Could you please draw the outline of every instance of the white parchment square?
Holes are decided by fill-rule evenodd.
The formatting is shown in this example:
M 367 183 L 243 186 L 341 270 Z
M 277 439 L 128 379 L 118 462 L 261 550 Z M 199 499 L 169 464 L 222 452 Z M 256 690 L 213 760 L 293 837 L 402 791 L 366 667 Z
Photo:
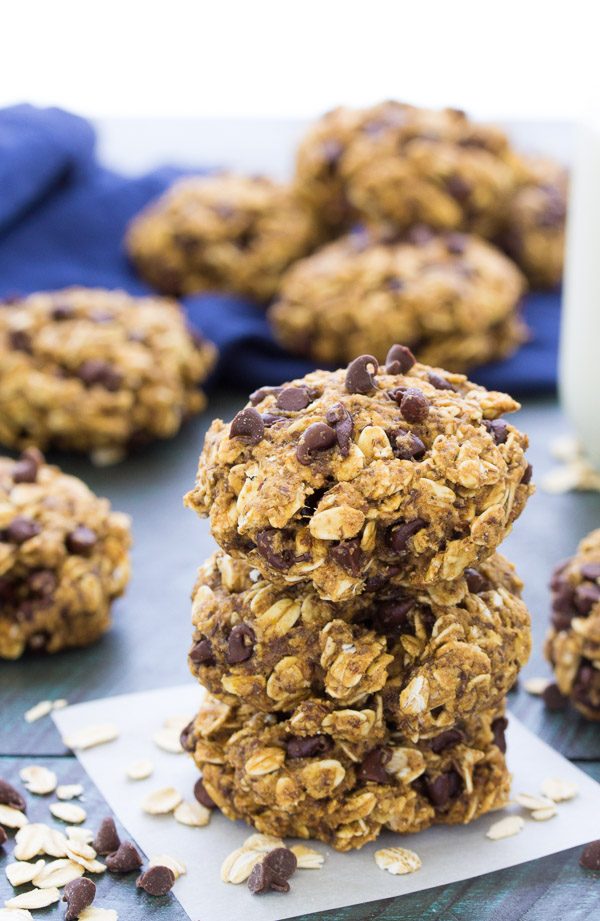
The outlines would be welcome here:
M 204 692 L 197 685 L 190 685 L 114 697 L 76 705 L 52 715 L 63 737 L 92 723 L 113 722 L 121 729 L 118 740 L 77 754 L 82 765 L 132 837 L 147 855 L 166 853 L 184 860 L 189 872 L 178 880 L 173 891 L 190 918 L 214 921 L 243 916 L 244 921 L 277 921 L 310 912 L 318 912 L 444 885 L 514 865 L 586 843 L 599 835 L 600 786 L 512 717 L 507 734 L 509 764 L 514 776 L 513 791 L 537 793 L 544 778 L 557 777 L 577 784 L 579 795 L 572 801 L 558 805 L 559 816 L 541 823 L 527 818 L 525 828 L 519 835 L 498 841 L 487 840 L 485 832 L 503 813 L 485 816 L 468 826 L 438 827 L 407 837 L 388 832 L 359 851 L 341 854 L 316 841 L 313 846 L 327 856 L 322 870 L 299 871 L 293 876 L 291 893 L 252 896 L 244 885 L 236 886 L 220 882 L 220 864 L 252 831 L 242 823 L 232 823 L 216 812 L 207 828 L 185 828 L 170 816 L 155 817 L 144 814 L 139 804 L 151 790 L 173 785 L 190 801 L 198 774 L 189 756 L 169 754 L 157 748 L 151 737 L 169 716 L 194 716 Z M 372 854 L 382 846 L 402 845 L 417 851 L 424 865 L 417 873 L 395 877 L 377 868 Z M 127 781 L 126 766 L 142 758 L 151 758 L 155 764 L 154 776 L 142 782 Z

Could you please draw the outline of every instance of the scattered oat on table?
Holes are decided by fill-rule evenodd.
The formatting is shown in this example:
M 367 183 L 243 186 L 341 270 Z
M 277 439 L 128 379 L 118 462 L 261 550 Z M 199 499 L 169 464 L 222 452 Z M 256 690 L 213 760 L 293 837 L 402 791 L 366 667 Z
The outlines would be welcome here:
M 550 806 L 541 809 L 533 810 L 530 814 L 531 818 L 537 821 L 544 821 L 554 817 L 558 814 L 555 806 Z
M 5 908 L 21 908 L 34 910 L 47 907 L 59 901 L 61 897 L 58 889 L 54 887 L 45 889 L 36 888 L 5 901 Z
M 12 829 L 19 829 L 28 824 L 28 820 L 24 812 L 13 807 L 2 804 L 0 804 L 0 826 Z
M 532 677 L 527 679 L 523 682 L 523 686 L 526 692 L 535 696 L 541 696 L 544 692 L 550 683 L 550 679 L 541 677 Z
M 508 816 L 494 823 L 487 832 L 485 836 L 491 840 L 498 840 L 512 836 L 521 832 L 525 824 L 524 819 L 520 816 L 515 815 L 513 816 Z
M 71 784 L 69 785 L 59 785 L 56 789 L 56 795 L 58 799 L 66 801 L 79 797 L 83 794 L 84 790 L 83 786 L 80 784 Z
M 221 867 L 221 880 L 227 883 L 231 883 L 236 885 L 245 882 L 249 877 L 255 865 L 262 860 L 265 853 L 255 850 L 242 847 L 235 850 L 226 857 Z
M 174 817 L 179 823 L 193 827 L 203 827 L 209 824 L 211 817 L 211 811 L 201 804 L 197 802 L 182 801 L 174 810 Z
M 385 870 L 394 875 L 402 875 L 414 872 L 422 867 L 422 862 L 419 856 L 413 851 L 408 849 L 397 847 L 390 847 L 377 850 L 374 855 L 375 861 L 378 867 Z
M 47 864 L 36 876 L 33 881 L 34 886 L 45 889 L 54 887 L 61 888 L 65 886 L 70 882 L 83 876 L 84 872 L 84 868 L 79 864 L 68 858 L 59 858 Z
M 156 745 L 164 751 L 175 754 L 183 754 L 183 749 L 180 740 L 181 729 L 163 727 L 153 735 L 153 740 Z
M 132 780 L 144 780 L 151 776 L 154 770 L 154 765 L 152 761 L 146 759 L 141 759 L 129 765 L 126 770 L 127 777 Z
M 549 799 L 556 803 L 570 800 L 578 795 L 578 787 L 573 783 L 557 778 L 549 778 L 544 780 L 541 786 L 542 793 Z
M 321 869 L 324 863 L 324 855 L 317 851 L 305 845 L 293 845 L 290 850 L 296 855 L 298 869 Z
M 57 786 L 57 777 L 55 773 L 47 768 L 37 765 L 34 765 L 23 768 L 19 773 L 20 778 L 29 792 L 36 795 L 47 795 L 53 793 Z
M 87 813 L 81 806 L 67 802 L 58 802 L 50 804 L 49 809 L 52 815 L 56 818 L 70 824 L 79 824 L 85 821 L 87 817 Z
M 528 810 L 531 811 L 541 810 L 549 808 L 554 809 L 554 803 L 549 799 L 531 794 L 527 793 L 520 793 L 515 796 L 516 803 Z
M 105 723 L 83 727 L 71 735 L 63 737 L 63 741 L 66 746 L 73 750 L 84 750 L 113 741 L 119 736 L 119 731 L 117 726 L 111 723 Z
M 15 888 L 31 882 L 39 874 L 46 864 L 45 860 L 41 859 L 33 863 L 22 861 L 17 861 L 6 866 L 5 872 L 9 882 Z
M 156 815 L 164 815 L 173 812 L 182 801 L 182 796 L 174 787 L 166 787 L 154 791 L 145 798 L 142 803 L 143 810 L 149 814 Z
M 172 871 L 176 879 L 188 872 L 185 864 L 177 858 L 164 854 L 160 854 L 150 858 L 148 865 L 149 867 L 158 866 L 166 866 Z

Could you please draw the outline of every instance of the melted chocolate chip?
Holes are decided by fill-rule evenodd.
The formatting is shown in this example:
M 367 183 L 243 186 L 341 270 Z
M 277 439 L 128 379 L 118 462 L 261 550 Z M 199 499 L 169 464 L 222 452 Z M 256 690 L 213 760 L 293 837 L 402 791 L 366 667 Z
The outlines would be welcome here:
M 33 571 L 28 578 L 27 583 L 29 590 L 35 595 L 43 597 L 48 597 L 52 595 L 56 587 L 57 583 L 56 575 L 52 570 L 44 569 Z
M 204 665 L 209 666 L 215 664 L 215 659 L 212 648 L 211 642 L 206 638 L 203 638 L 195 643 L 190 651 L 189 656 L 190 659 L 194 664 L 199 666 Z
M 428 372 L 428 380 L 430 384 L 439 390 L 445 390 L 456 391 L 456 389 L 452 383 L 442 376 L 434 372 Z
M 20 545 L 38 535 L 41 531 L 40 525 L 32 519 L 24 516 L 16 516 L 6 529 L 6 537 L 9 542 L 15 544 Z
M 437 736 L 430 740 L 429 746 L 436 755 L 459 743 L 464 740 L 464 733 L 458 729 L 449 729 L 444 731 Z
M 249 445 L 256 445 L 261 441 L 264 435 L 264 423 L 260 414 L 253 408 L 247 408 L 238 412 L 231 423 L 229 437 L 231 438 L 238 437 Z
M 505 732 L 508 725 L 508 720 L 504 717 L 499 717 L 492 721 L 491 727 L 495 744 L 503 754 L 506 752 L 506 745 Z
M 508 434 L 508 426 L 505 420 L 501 419 L 497 419 L 495 420 L 484 420 L 484 426 L 492 436 L 496 446 L 506 442 Z
M 70 554 L 86 557 L 90 557 L 98 541 L 96 533 L 91 529 L 85 526 L 78 526 L 66 536 L 66 546 Z
M 360 545 L 360 538 L 354 538 L 349 540 L 341 542 L 331 547 L 328 552 L 328 557 L 346 571 L 356 576 L 360 574 L 362 569 L 365 557 Z
M 578 612 L 584 616 L 587 616 L 600 599 L 600 586 L 594 582 L 586 581 L 577 586 L 574 593 L 574 602 Z
M 280 532 L 274 529 L 265 529 L 257 533 L 256 538 L 256 546 L 258 551 L 266 560 L 271 567 L 279 571 L 287 571 L 294 562 L 294 556 L 291 550 L 284 548 L 277 550 L 276 545 L 281 542 L 282 538 Z
M 193 720 L 185 726 L 180 735 L 180 743 L 185 752 L 193 752 L 194 748 L 194 720 Z
M 251 626 L 244 623 L 234 626 L 228 638 L 228 647 L 226 657 L 228 664 L 238 664 L 248 659 L 252 656 L 256 640 L 256 636 Z
M 256 405 L 268 396 L 273 395 L 277 396 L 281 391 L 283 387 L 275 386 L 267 386 L 256 390 L 250 394 L 249 399 L 252 404 Z
M 279 393 L 276 403 L 277 407 L 285 411 L 296 412 L 306 408 L 311 402 L 309 394 L 306 387 L 301 387 L 291 386 L 285 388 Z
M 14 465 L 12 473 L 13 482 L 18 483 L 32 483 L 36 481 L 39 469 L 44 462 L 44 456 L 35 448 L 27 448 L 21 455 Z
M 589 562 L 583 564 L 580 568 L 580 575 L 585 579 L 593 582 L 600 579 L 600 562 Z
M 32 350 L 31 338 L 27 332 L 23 330 L 14 330 L 9 335 L 9 343 L 11 348 L 15 351 L 21 351 L 30 354 Z
M 406 429 L 398 429 L 388 433 L 389 439 L 395 456 L 400 459 L 409 460 L 418 460 L 422 458 L 426 452 L 426 446 L 418 436 Z
M 407 388 L 402 395 L 399 404 L 401 414 L 407 422 L 415 424 L 422 422 L 427 418 L 429 411 L 429 402 L 423 393 L 418 388 Z
M 448 252 L 452 255 L 461 255 L 465 252 L 467 244 L 467 238 L 464 234 L 458 233 L 449 233 L 446 238 L 446 247 Z
M 533 467 L 529 462 L 526 467 L 525 471 L 521 479 L 521 483 L 524 485 L 528 485 L 531 481 L 533 472 Z
M 565 709 L 568 704 L 568 698 L 563 695 L 555 683 L 550 683 L 545 689 L 542 696 L 546 708 L 552 711 L 559 711 Z
M 329 752 L 333 746 L 331 739 L 323 735 L 304 737 L 294 736 L 289 739 L 286 744 L 287 757 L 291 759 L 306 758 L 323 755 Z
M 391 528 L 389 532 L 389 542 L 392 549 L 397 553 L 401 553 L 406 549 L 409 539 L 426 526 L 427 522 L 420 518 L 416 518 L 410 521 L 405 522 Z
M 68 906 L 64 917 L 66 921 L 77 921 L 83 911 L 93 903 L 96 893 L 96 886 L 93 881 L 84 877 L 72 880 L 64 887 L 62 901 L 66 902 Z
M 305 465 L 310 464 L 314 453 L 327 450 L 334 446 L 337 442 L 337 435 L 335 430 L 330 426 L 325 423 L 317 422 L 310 425 L 305 431 L 296 448 L 296 456 L 299 462 Z
M 122 381 L 122 374 L 105 361 L 94 359 L 89 359 L 80 366 L 77 373 L 81 381 L 88 387 L 97 386 L 101 386 L 108 390 L 113 392 L 118 390 Z
M 472 191 L 472 187 L 470 183 L 465 180 L 457 174 L 454 174 L 447 177 L 445 181 L 445 186 L 450 195 L 458 202 L 463 203 L 468 199 Z
M 392 636 L 409 632 L 413 629 L 408 615 L 414 606 L 414 599 L 406 598 L 381 603 L 376 605 L 373 615 L 373 624 L 376 631 L 383 634 Z
M 377 359 L 373 356 L 367 354 L 359 356 L 350 363 L 346 372 L 345 383 L 346 390 L 350 393 L 357 394 L 369 394 L 376 388 L 375 375 L 379 366 Z
M 67 304 L 59 304 L 53 307 L 51 316 L 54 321 L 60 322 L 72 319 L 75 315 L 74 308 Z
M 425 775 L 425 787 L 427 797 L 434 807 L 442 808 L 459 795 L 462 789 L 463 782 L 461 776 L 453 768 L 447 772 L 439 775 L 434 779 L 430 779 Z
M 288 417 L 280 416 L 275 414 L 269 413 L 262 413 L 261 417 L 265 427 L 270 427 L 280 422 L 286 422 Z
M 334 428 L 340 453 L 344 457 L 348 456 L 353 432 L 353 423 L 352 416 L 342 403 L 337 403 L 329 409 L 326 414 L 326 422 Z
M 202 805 L 209 809 L 215 809 L 217 806 L 208 793 L 201 778 L 196 781 L 194 788 L 194 795 L 196 800 Z
M 417 225 L 408 230 L 407 237 L 408 241 L 414 245 L 419 246 L 423 246 L 430 242 L 434 237 L 433 231 L 428 227 L 424 225 Z
M 136 882 L 136 887 L 142 889 L 150 895 L 154 897 L 158 897 L 166 895 L 172 888 L 175 882 L 175 875 L 171 869 L 162 865 L 156 865 L 151 867 L 139 876 Z
M 493 588 L 491 582 L 476 569 L 470 567 L 465 570 L 464 574 L 468 590 L 473 594 L 479 594 L 483 592 L 489 591 Z
M 381 784 L 385 784 L 390 782 L 390 776 L 384 767 L 391 760 L 392 754 L 388 749 L 380 748 L 376 748 L 371 751 L 365 756 L 357 770 L 357 775 L 361 781 L 370 781 Z
M 406 346 L 395 344 L 389 350 L 386 357 L 385 369 L 388 374 L 405 374 L 416 364 L 416 359 L 411 350 Z

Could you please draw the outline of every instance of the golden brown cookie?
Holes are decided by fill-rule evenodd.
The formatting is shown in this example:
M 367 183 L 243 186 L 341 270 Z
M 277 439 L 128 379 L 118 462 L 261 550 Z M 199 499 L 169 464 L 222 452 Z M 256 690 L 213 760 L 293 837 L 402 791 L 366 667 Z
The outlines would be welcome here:
M 206 399 L 199 387 L 214 366 L 216 349 L 187 328 L 181 308 L 176 302 L 156 297 L 135 298 L 122 291 L 72 288 L 59 291 L 38 293 L 3 306 L 0 312 L 0 442 L 15 449 L 33 445 L 43 449 L 50 447 L 89 453 L 101 464 L 121 459 L 131 449 L 152 440 L 173 437 L 179 430 L 182 422 L 205 407 Z
M 545 653 L 553 668 L 559 690 L 587 719 L 600 720 L 600 529 L 592 532 L 580 542 L 576 554 L 556 568 L 551 584 L 552 594 L 552 625 L 546 640 Z
M 319 233 L 311 211 L 299 201 L 290 187 L 267 178 L 220 174 L 179 180 L 160 198 L 149 206 L 134 219 L 127 234 L 127 251 L 143 277 L 158 290 L 166 294 L 179 295 L 211 290 L 240 293 L 261 301 L 268 300 L 275 292 L 282 274 L 293 261 L 305 255 L 319 243 Z
M 281 588 L 264 581 L 256 569 L 219 551 L 200 568 L 193 598 L 193 642 L 188 661 L 193 674 L 212 694 L 231 704 L 243 703 L 262 712 L 289 711 L 301 701 L 316 696 L 336 709 L 362 706 L 372 693 L 381 692 L 386 718 L 412 740 L 448 728 L 477 711 L 498 705 L 511 687 L 530 652 L 529 615 L 520 597 L 521 583 L 510 564 L 497 554 L 455 581 L 413 592 L 389 583 L 341 604 L 321 600 L 308 583 Z
M 499 229 L 503 211 L 515 185 L 514 155 L 504 134 L 494 127 L 475 123 L 457 109 L 429 110 L 394 101 L 388 101 L 364 110 L 335 109 L 312 126 L 300 145 L 297 156 L 296 183 L 300 193 L 334 232 L 358 216 L 370 221 L 388 223 L 401 230 L 421 222 L 437 228 L 468 230 L 490 238 Z
M 357 354 L 368 353 L 383 361 L 391 344 L 400 341 L 408 345 L 420 359 L 458 372 L 507 355 L 525 339 L 525 327 L 518 315 L 519 301 L 525 289 L 525 280 L 514 264 L 492 245 L 476 237 L 457 233 L 435 234 L 419 226 L 400 239 L 360 228 L 293 265 L 283 277 L 277 299 L 268 312 L 277 340 L 289 351 L 308 356 L 317 363 L 344 364 Z
M 531 493 L 531 469 L 524 455 L 528 439 L 502 417 L 519 407 L 506 393 L 490 392 L 460 376 L 418 364 L 406 347 L 394 345 L 383 368 L 370 356 L 359 356 L 346 369 L 333 372 L 318 371 L 282 387 L 265 388 L 253 394 L 247 407 L 228 424 L 216 419 L 207 434 L 194 488 L 186 497 L 186 504 L 209 519 L 218 544 L 234 557 L 247 560 L 277 585 L 304 581 L 312 582 L 319 596 L 337 602 L 347 600 L 383 578 L 409 585 L 425 585 L 456 580 L 465 570 L 490 556 L 507 534 Z
M 18 461 L 0 457 L 0 658 L 16 659 L 28 650 L 53 653 L 65 648 L 89 645 L 109 628 L 112 601 L 123 593 L 129 577 L 128 551 L 130 544 L 129 518 L 111 510 L 109 502 L 94 495 L 80 479 L 62 473 L 57 467 L 47 465 L 38 451 L 32 448 L 24 452 Z
M 420 831 L 434 824 L 464 824 L 507 803 L 510 781 L 504 757 L 506 720 L 501 710 L 485 710 L 472 719 L 415 745 L 385 726 L 381 699 L 376 694 L 365 707 L 332 712 L 331 705 L 317 699 L 306 700 L 284 719 L 256 713 L 243 706 L 234 708 L 208 697 L 181 739 L 202 772 L 203 786 L 210 797 L 229 819 L 243 819 L 265 834 L 319 839 L 344 852 L 359 847 L 376 838 L 384 827 L 402 834 Z

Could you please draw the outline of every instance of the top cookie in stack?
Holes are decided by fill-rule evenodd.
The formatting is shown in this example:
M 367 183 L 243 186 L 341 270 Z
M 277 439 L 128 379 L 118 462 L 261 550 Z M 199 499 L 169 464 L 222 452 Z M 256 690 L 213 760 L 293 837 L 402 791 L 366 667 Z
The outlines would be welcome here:
M 219 545 L 234 557 L 246 559 L 275 585 L 309 581 L 321 597 L 338 603 L 382 583 L 414 586 L 451 581 L 495 551 L 522 510 L 531 491 L 531 469 L 525 457 L 527 438 L 502 417 L 520 407 L 510 396 L 474 385 L 463 375 L 451 374 L 417 363 L 408 348 L 393 345 L 382 368 L 372 355 L 359 356 L 345 369 L 332 372 L 318 371 L 282 387 L 266 387 L 252 394 L 248 405 L 228 425 L 217 419 L 210 428 L 199 463 L 195 487 L 185 501 L 202 516 L 210 516 L 212 531 Z

